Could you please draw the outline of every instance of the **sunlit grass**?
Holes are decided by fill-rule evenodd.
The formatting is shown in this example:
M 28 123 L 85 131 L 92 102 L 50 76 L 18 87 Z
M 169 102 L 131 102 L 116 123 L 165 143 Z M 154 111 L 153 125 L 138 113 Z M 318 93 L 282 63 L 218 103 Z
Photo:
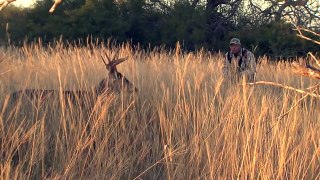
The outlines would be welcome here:
M 220 178 L 263 179 L 317 179 L 320 175 L 320 112 L 319 99 L 312 98 L 287 90 L 270 86 L 249 86 L 229 85 L 222 82 L 221 71 L 223 56 L 206 52 L 182 53 L 157 50 L 147 53 L 139 49 L 133 50 L 128 46 L 108 48 L 97 46 L 90 48 L 71 46 L 67 48 L 60 44 L 54 47 L 44 47 L 36 45 L 16 48 L 0 52 L 5 58 L 0 67 L 0 102 L 0 145 L 0 176 L 4 179 L 48 178 L 85 179 L 212 179 Z M 136 94 L 122 93 L 102 96 L 92 102 L 89 96 L 80 98 L 75 102 L 66 101 L 60 96 L 44 102 L 40 101 L 30 102 L 27 98 L 17 99 L 10 98 L 11 93 L 24 88 L 66 90 L 90 90 L 108 75 L 101 59 L 103 52 L 117 51 L 118 48 L 120 57 L 128 56 L 129 60 L 119 65 L 118 70 L 126 76 L 140 91 Z M 258 68 L 257 79 L 280 83 L 303 89 L 316 84 L 318 82 L 293 74 L 287 64 L 270 65 L 263 62 Z M 82 100 L 89 108 L 83 107 Z

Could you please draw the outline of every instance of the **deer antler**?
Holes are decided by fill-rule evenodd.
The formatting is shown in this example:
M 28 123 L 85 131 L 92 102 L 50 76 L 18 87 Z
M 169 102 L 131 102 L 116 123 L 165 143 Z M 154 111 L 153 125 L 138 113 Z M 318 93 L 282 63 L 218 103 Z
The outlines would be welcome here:
M 127 57 L 123 57 L 125 58 L 115 59 L 111 62 L 113 66 L 115 66 L 127 60 L 129 58 Z
M 105 60 L 105 59 L 101 54 L 101 57 L 107 69 L 108 69 L 108 65 Z M 110 61 L 109 60 L 109 62 L 110 62 Z
M 96 89 L 97 89 L 97 92 L 103 92 L 106 90 L 113 90 L 118 92 L 122 90 L 124 88 L 131 92 L 135 91 L 137 93 L 138 89 L 134 87 L 134 86 L 122 73 L 118 72 L 116 66 L 121 63 L 127 60 L 129 58 L 127 57 L 121 58 L 117 58 L 119 53 L 115 53 L 112 58 L 112 60 L 108 55 L 108 54 L 104 49 L 104 55 L 101 55 L 103 61 L 109 74 L 108 73 L 108 78 L 101 81 Z M 110 62 L 106 63 L 106 58 Z
M 115 66 L 127 60 L 128 58 L 129 57 L 119 58 L 118 59 L 119 55 L 119 51 L 118 49 L 114 56 L 111 62 L 112 62 L 114 66 Z
M 101 55 L 103 61 L 106 67 L 109 71 L 113 71 L 116 70 L 116 66 L 121 63 L 127 60 L 128 58 L 129 57 L 119 58 L 121 59 L 116 58 L 117 54 L 117 53 L 114 55 L 112 59 L 108 56 L 108 55 L 104 50 L 104 56 Z M 107 59 L 109 63 L 106 63 L 105 59 Z

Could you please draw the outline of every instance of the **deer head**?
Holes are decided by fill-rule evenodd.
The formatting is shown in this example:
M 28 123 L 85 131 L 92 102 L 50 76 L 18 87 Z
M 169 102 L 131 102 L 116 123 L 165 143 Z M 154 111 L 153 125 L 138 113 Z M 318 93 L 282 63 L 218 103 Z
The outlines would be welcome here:
M 123 90 L 130 92 L 130 93 L 135 91 L 136 92 L 138 91 L 128 79 L 122 74 L 117 70 L 117 65 L 127 60 L 129 58 L 127 57 L 119 59 L 115 57 L 119 57 L 115 54 L 111 60 L 107 54 L 105 54 L 105 56 L 108 61 L 108 63 L 106 62 L 104 57 L 102 56 L 101 56 L 106 68 L 108 72 L 108 77 L 104 79 L 101 81 L 96 89 L 97 93 L 100 94 L 106 92 L 120 92 Z

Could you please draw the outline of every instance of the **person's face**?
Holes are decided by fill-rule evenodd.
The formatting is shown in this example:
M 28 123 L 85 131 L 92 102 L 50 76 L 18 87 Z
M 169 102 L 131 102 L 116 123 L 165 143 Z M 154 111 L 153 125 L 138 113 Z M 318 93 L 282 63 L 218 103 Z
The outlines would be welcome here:
M 234 44 L 230 44 L 230 49 L 231 53 L 236 54 L 240 52 L 241 46 L 242 45 Z

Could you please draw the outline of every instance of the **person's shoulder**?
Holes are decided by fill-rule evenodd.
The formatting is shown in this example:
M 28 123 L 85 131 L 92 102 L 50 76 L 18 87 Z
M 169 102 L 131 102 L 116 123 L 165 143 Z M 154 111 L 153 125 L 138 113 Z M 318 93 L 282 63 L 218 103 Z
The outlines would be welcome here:
M 245 48 L 244 49 L 244 50 L 247 56 L 253 55 L 255 54 L 251 51 Z
M 251 53 L 253 52 L 247 49 L 248 48 L 243 48 L 243 52 L 244 51 L 247 53 Z

